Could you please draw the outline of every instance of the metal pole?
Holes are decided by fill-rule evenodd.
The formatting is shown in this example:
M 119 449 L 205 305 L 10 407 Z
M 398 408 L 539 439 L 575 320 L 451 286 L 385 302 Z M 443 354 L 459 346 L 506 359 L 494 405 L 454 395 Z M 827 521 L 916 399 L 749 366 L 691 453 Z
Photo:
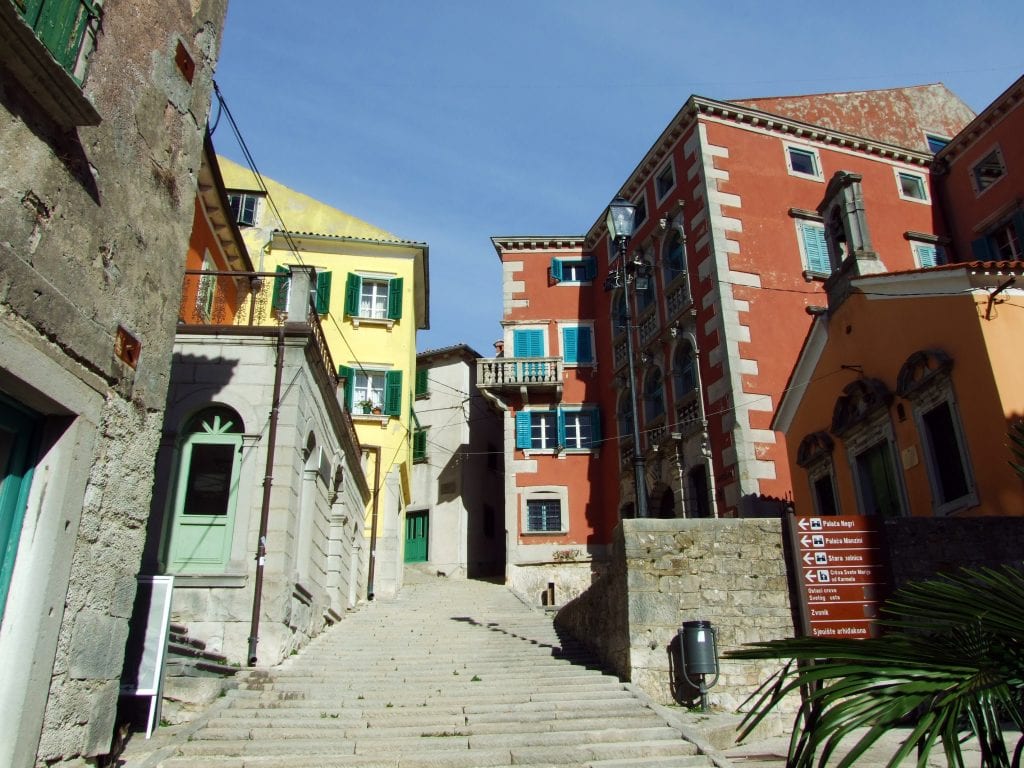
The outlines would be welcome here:
M 636 518 L 648 518 L 647 495 L 645 477 L 645 461 L 640 441 L 638 397 L 634 353 L 632 314 L 629 288 L 631 281 L 626 268 L 626 249 L 629 238 L 619 238 L 618 247 L 619 268 L 622 272 L 623 286 L 625 302 L 624 320 L 626 327 L 626 338 L 632 418 L 632 427 L 634 446 L 634 478 L 636 502 Z

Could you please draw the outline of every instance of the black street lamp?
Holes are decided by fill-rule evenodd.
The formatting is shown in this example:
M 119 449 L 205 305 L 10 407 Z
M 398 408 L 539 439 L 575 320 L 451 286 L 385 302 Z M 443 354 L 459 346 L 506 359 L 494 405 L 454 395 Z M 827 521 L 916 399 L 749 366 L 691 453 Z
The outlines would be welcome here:
M 636 503 L 636 515 L 639 519 L 648 517 L 648 510 L 645 474 L 645 461 L 640 443 L 638 396 L 634 355 L 630 285 L 635 282 L 634 289 L 646 290 L 650 274 L 650 265 L 639 257 L 627 262 L 626 252 L 633 233 L 636 207 L 621 196 L 617 196 L 609 205 L 606 220 L 609 236 L 614 241 L 617 251 L 614 271 L 605 288 L 622 287 L 624 292 L 624 306 L 623 319 L 625 323 L 634 450 L 633 462 Z

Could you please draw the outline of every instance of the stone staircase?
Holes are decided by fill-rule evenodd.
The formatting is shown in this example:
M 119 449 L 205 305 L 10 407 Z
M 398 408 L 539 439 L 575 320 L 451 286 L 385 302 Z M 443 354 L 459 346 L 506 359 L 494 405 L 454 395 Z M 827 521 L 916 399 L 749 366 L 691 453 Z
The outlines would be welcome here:
M 615 768 L 709 766 L 713 763 L 612 676 L 603 674 L 583 648 L 556 635 L 549 616 L 525 606 L 504 587 L 482 582 L 423 579 L 406 586 L 396 600 L 372 602 L 311 642 L 303 651 L 276 668 L 244 671 L 237 676 L 238 683 L 189 737 L 138 765 L 166 768 L 258 768 L 360 766 L 474 768 L 515 765 Z

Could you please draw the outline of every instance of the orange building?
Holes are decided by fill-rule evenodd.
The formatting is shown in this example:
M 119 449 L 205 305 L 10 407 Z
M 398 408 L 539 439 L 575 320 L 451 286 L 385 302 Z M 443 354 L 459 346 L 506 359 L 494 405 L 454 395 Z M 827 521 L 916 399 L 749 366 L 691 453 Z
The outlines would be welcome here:
M 637 221 L 624 268 L 606 232 L 603 210 L 582 237 L 493 237 L 503 269 L 504 358 L 480 361 L 479 385 L 494 394 L 506 414 L 506 499 L 510 584 L 530 596 L 554 581 L 558 599 L 575 594 L 599 566 L 618 519 L 635 515 L 634 457 L 641 453 L 649 515 L 661 517 L 775 516 L 785 508 L 792 486 L 785 439 L 770 423 L 811 320 L 806 307 L 824 303 L 825 287 L 845 274 L 908 270 L 937 262 L 946 233 L 940 212 L 932 204 L 931 163 L 935 149 L 973 119 L 973 113 L 941 84 L 908 88 L 727 102 L 692 95 L 617 191 L 637 206 Z M 582 413 L 592 434 L 589 450 L 572 453 L 564 442 L 523 449 L 545 429 L 543 410 L 553 411 L 551 434 L 568 439 L 576 425 L 561 414 Z M 538 489 L 559 502 L 559 527 L 546 537 L 529 530 L 531 500 Z M 632 334 L 640 445 L 634 445 L 627 333 Z M 628 329 L 625 322 L 626 279 L 648 278 L 649 288 L 631 282 Z M 568 362 L 582 347 L 592 356 L 586 364 Z
M 948 142 L 934 158 L 935 193 L 949 234 L 930 243 L 935 262 L 952 261 L 949 265 L 865 277 L 854 270 L 829 286 L 828 307 L 820 307 L 772 426 L 787 435 L 797 512 L 894 515 L 1024 515 L 1024 484 L 1011 467 L 1006 435 L 1010 424 L 1024 417 L 1024 362 L 1019 351 L 1024 325 L 1024 292 L 1020 283 L 1024 266 L 1024 81 L 1022 77 Z

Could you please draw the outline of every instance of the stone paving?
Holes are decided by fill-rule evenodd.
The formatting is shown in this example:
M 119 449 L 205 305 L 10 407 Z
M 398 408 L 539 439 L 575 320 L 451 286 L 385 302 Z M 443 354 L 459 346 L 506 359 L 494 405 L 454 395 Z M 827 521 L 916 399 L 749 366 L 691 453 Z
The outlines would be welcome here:
M 516 764 L 605 768 L 712 766 L 714 762 L 626 684 L 604 673 L 580 645 L 556 635 L 549 614 L 525 605 L 503 586 L 482 582 L 426 577 L 409 569 L 409 581 L 397 599 L 366 604 L 277 668 L 242 672 L 238 686 L 189 726 L 161 729 L 150 743 L 136 735 L 129 743 L 121 764 L 130 768 L 252 768 L 357 766 L 483 768 Z

